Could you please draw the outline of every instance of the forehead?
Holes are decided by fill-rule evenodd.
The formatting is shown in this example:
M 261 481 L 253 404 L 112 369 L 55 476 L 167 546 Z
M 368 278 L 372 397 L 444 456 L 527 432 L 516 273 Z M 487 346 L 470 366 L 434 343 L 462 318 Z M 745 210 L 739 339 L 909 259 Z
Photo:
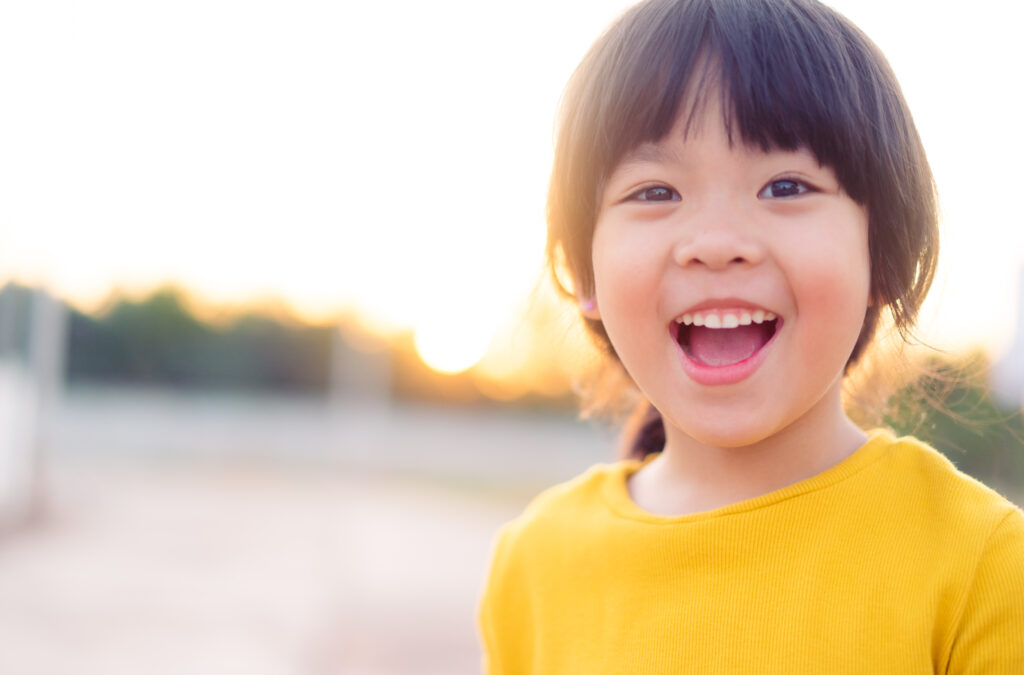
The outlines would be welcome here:
M 733 151 L 751 156 L 762 155 L 778 148 L 778 143 L 753 138 L 736 129 L 737 110 L 728 86 L 723 82 L 721 67 L 716 61 L 704 55 L 695 65 L 685 87 L 672 107 L 671 123 L 660 134 L 657 127 L 649 129 L 648 138 L 641 138 L 631 147 L 625 147 L 619 159 L 610 168 L 614 171 L 626 166 L 647 163 L 683 163 L 687 158 L 687 149 L 700 144 L 723 144 Z
M 766 144 L 732 135 L 730 127 L 731 117 L 723 112 L 720 92 L 716 92 L 702 101 L 689 100 L 679 108 L 675 122 L 669 131 L 660 139 L 642 142 L 625 152 L 613 169 L 613 173 L 644 165 L 686 165 L 698 162 L 710 151 L 725 151 L 742 161 L 756 162 L 768 158 L 779 157 L 822 165 L 818 158 L 806 145 L 801 143 L 792 148 L 782 148 L 775 144 Z

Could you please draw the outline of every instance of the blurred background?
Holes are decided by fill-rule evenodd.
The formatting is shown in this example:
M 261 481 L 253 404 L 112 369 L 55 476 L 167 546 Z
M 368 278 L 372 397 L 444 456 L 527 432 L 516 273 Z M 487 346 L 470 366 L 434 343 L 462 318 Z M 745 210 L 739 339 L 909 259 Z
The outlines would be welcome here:
M 578 420 L 573 376 L 595 360 L 568 309 L 542 281 L 543 209 L 554 114 L 562 86 L 593 39 L 628 1 L 529 0 L 513 5 L 450 0 L 427 3 L 44 0 L 0 4 L 0 494 L 0 673 L 474 673 L 480 660 L 473 617 L 494 531 L 542 488 L 616 456 L 614 427 Z M 834 1 L 882 47 L 903 85 L 936 173 L 943 208 L 943 262 L 921 323 L 921 338 L 938 349 L 910 354 L 929 374 L 884 388 L 877 407 L 851 397 L 853 414 L 932 441 L 962 468 L 1018 500 L 1024 495 L 1024 312 L 1021 91 L 1014 83 L 1024 58 L 1014 4 L 982 0 L 965 13 L 961 2 Z M 930 399 L 944 400 L 945 412 L 928 412 Z

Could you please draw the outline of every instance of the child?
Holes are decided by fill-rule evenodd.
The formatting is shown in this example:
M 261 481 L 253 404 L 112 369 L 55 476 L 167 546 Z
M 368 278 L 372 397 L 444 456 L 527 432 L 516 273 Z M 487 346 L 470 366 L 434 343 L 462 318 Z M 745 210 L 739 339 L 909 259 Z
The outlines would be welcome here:
M 957 471 L 943 456 L 911 438 L 897 439 L 885 431 L 862 432 L 844 414 L 839 395 L 844 374 L 866 348 L 883 313 L 906 336 L 931 281 L 937 254 L 936 207 L 930 170 L 902 95 L 882 55 L 852 24 L 815 0 L 648 0 L 626 13 L 592 48 L 574 75 L 565 96 L 549 196 L 549 259 L 567 272 L 587 326 L 650 403 L 630 459 L 592 470 L 543 494 L 500 532 L 480 614 L 488 673 L 1024 673 L 1024 514 L 1000 496 Z

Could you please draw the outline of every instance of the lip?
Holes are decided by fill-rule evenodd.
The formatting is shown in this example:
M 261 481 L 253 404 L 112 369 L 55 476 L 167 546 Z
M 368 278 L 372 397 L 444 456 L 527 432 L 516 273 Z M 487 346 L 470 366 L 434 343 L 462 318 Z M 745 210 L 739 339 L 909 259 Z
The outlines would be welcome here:
M 687 308 L 677 314 L 677 317 L 681 317 L 685 314 L 699 311 L 712 310 L 761 310 L 767 312 L 772 312 L 778 315 L 778 313 L 764 306 L 745 300 L 737 298 L 711 298 Z
M 670 332 L 679 354 L 682 367 L 685 373 L 697 383 L 708 386 L 720 386 L 738 383 L 752 376 L 766 359 L 782 330 L 784 323 L 783 318 L 778 318 L 776 329 L 772 337 L 753 354 L 744 360 L 724 366 L 711 366 L 697 362 L 688 356 L 678 341 L 678 326 L 673 326 Z M 720 307 L 722 305 L 709 305 L 705 303 L 688 310 L 688 312 Z M 748 309 L 763 309 L 746 303 L 741 308 Z

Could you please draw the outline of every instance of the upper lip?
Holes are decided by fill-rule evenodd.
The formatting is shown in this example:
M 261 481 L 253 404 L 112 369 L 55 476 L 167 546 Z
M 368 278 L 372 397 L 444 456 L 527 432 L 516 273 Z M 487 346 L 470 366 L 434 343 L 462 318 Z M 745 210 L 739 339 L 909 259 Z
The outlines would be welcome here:
M 744 309 L 752 311 L 759 310 L 779 314 L 776 311 L 764 306 L 746 300 L 735 298 L 712 298 L 700 302 L 678 313 L 676 317 L 681 317 L 685 314 L 708 310 L 719 310 Z

